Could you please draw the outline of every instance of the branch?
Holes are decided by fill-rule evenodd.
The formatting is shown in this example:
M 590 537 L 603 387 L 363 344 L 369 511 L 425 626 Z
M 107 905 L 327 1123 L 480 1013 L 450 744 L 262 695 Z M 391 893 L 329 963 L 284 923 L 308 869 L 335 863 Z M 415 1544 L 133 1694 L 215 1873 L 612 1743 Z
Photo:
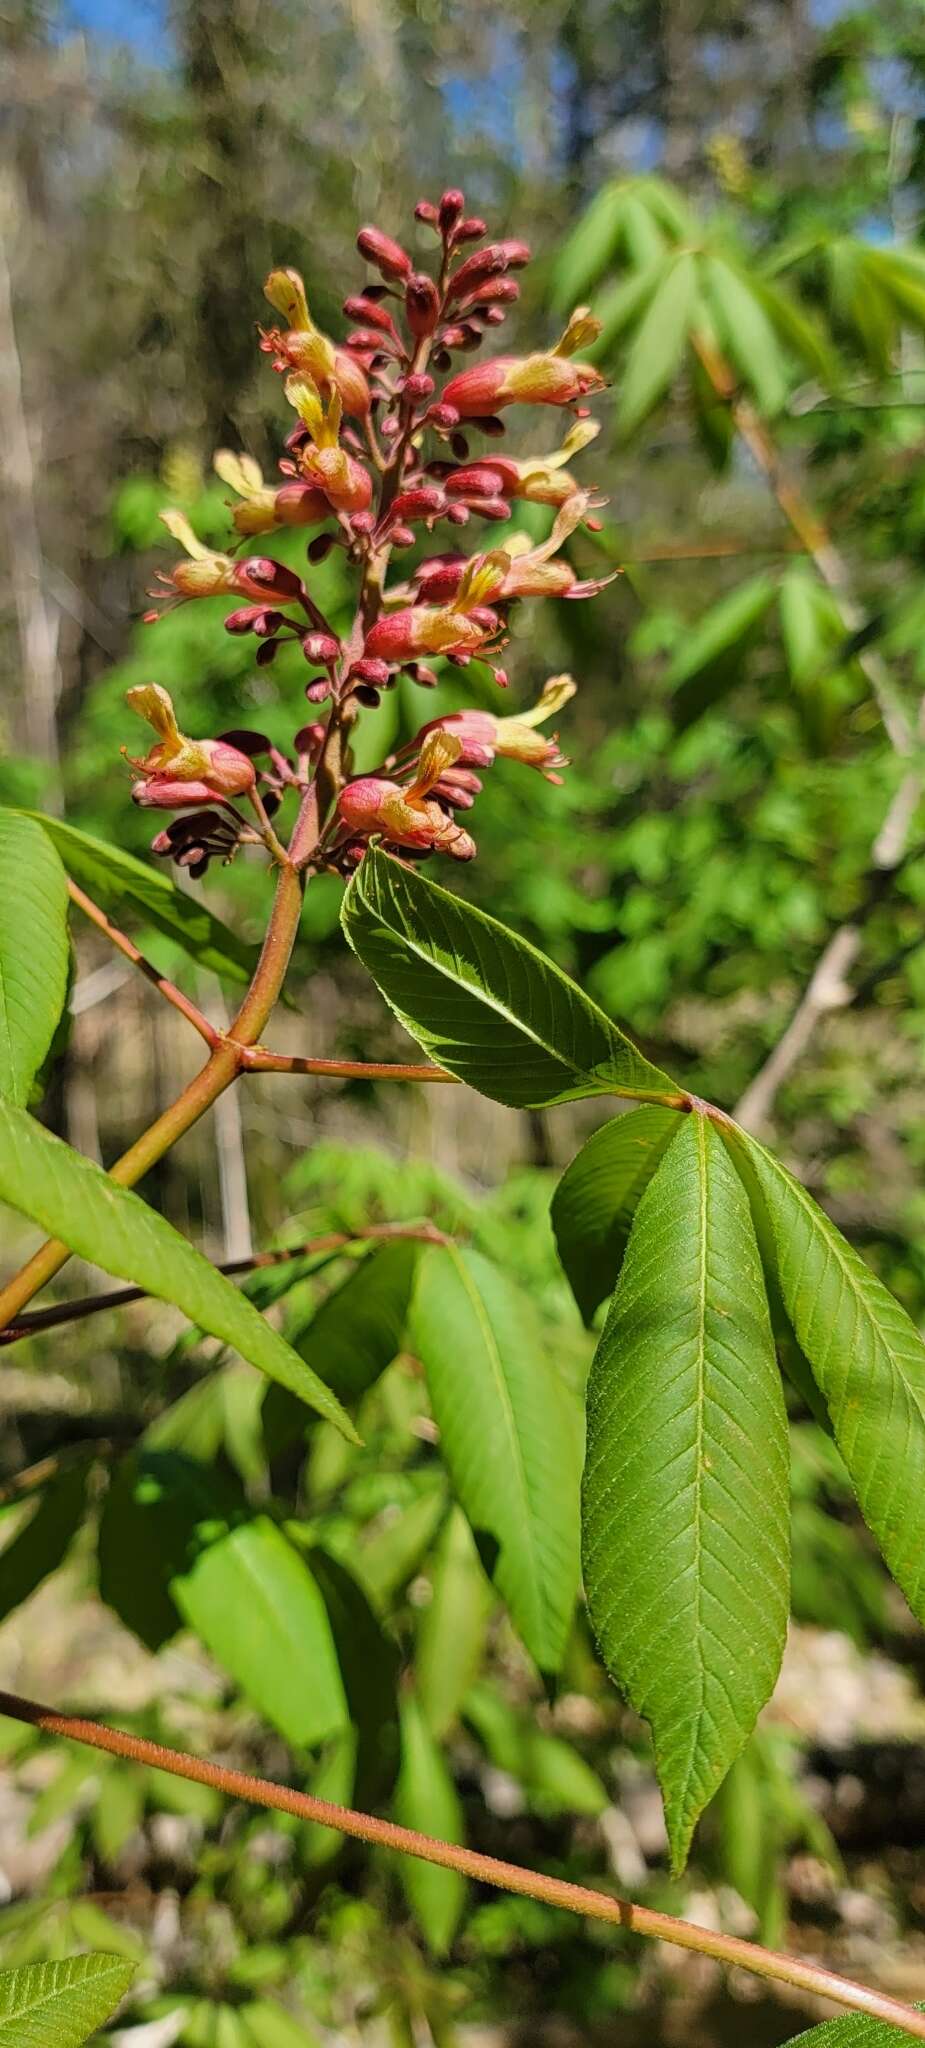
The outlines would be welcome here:
M 873 863 L 866 894 L 854 917 L 831 934 L 785 1031 L 741 1097 L 734 1112 L 736 1121 L 755 1133 L 768 1124 L 777 1094 L 808 1047 L 821 1018 L 854 1002 L 858 992 L 849 985 L 848 976 L 860 952 L 864 928 L 894 877 L 912 856 L 906 843 L 921 789 L 917 772 L 905 776 L 893 799 L 873 848 Z M 923 724 L 925 697 L 919 722 Z
M 314 1256 L 350 1248 L 355 1244 L 403 1239 L 439 1245 L 452 1242 L 436 1225 L 426 1222 L 421 1224 L 397 1224 L 371 1225 L 359 1232 L 330 1232 L 293 1247 L 265 1251 L 219 1264 L 215 1270 L 232 1277 Z M 116 1309 L 149 1297 L 142 1288 L 131 1286 L 22 1314 L 0 1331 L 0 1349 L 29 1337 L 110 1309 Z
M 71 900 L 120 952 L 132 963 L 172 1006 L 185 1016 L 213 1050 L 220 1042 L 220 1034 L 192 1002 L 144 956 L 130 938 L 114 925 L 107 914 L 68 876 L 68 892 Z
M 329 1802 L 252 1775 L 77 1716 L 63 1715 L 27 1699 L 0 1691 L 0 1714 L 115 1756 L 216 1789 L 224 1795 L 335 1829 L 350 1837 L 456 1871 L 475 1882 L 541 1901 L 561 1909 L 711 1957 L 773 1982 L 780 1982 L 905 2030 L 907 2036 L 925 2041 L 925 2014 L 882 1993 L 857 1984 L 813 1962 L 777 1953 L 751 1942 L 531 1869 L 527 1869 L 404 1827 L 390 1821 Z
M 377 1079 L 459 1085 L 458 1078 L 435 1065 L 373 1062 L 312 1058 L 274 1053 L 258 1046 L 243 1049 L 242 1070 L 247 1071 L 316 1075 L 333 1078 Z

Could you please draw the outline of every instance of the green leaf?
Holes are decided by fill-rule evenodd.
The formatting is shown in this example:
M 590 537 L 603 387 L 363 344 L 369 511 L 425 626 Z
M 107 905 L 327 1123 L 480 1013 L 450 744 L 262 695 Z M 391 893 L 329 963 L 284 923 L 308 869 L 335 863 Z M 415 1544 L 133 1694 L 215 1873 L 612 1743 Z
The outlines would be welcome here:
M 357 1753 L 357 1734 L 353 1726 L 347 1726 L 326 1748 L 310 1779 L 307 1789 L 313 1797 L 331 1804 L 349 1806 L 354 1796 Z M 300 1830 L 300 1854 L 303 1868 L 319 1869 L 342 1849 L 344 1838 L 338 1830 L 318 1822 L 306 1822 Z
M 753 392 L 760 410 L 770 417 L 776 416 L 787 403 L 789 387 L 773 325 L 750 280 L 722 256 L 707 255 L 704 265 L 704 284 L 724 348 Z
M 456 1789 L 441 1752 L 431 1736 L 417 1702 L 410 1694 L 401 1705 L 401 1766 L 394 1802 L 396 1819 L 405 1827 L 461 1845 L 464 1840 L 463 1813 Z M 411 1909 L 433 1954 L 444 1955 L 449 1949 L 464 1909 L 467 1886 L 462 1875 L 409 1856 L 398 1858 L 401 1880 Z
M 243 2009 L 243 2017 L 250 2048 L 285 2048 L 318 2048 L 318 2036 L 293 2019 L 285 2009 L 274 2001 L 254 2000 Z
M 578 1574 L 578 1477 L 580 1446 L 577 1413 L 544 1350 L 528 1302 L 502 1273 L 480 1254 L 432 1247 L 421 1260 L 413 1310 L 413 1340 L 426 1372 L 433 1410 L 451 1483 L 472 1527 L 487 1567 L 529 1652 L 544 1671 L 558 1669 L 572 1617 Z
M 114 1955 L 88 1954 L 56 1962 L 32 1964 L 0 1973 L 0 2048 L 80 2048 L 114 2012 L 135 1976 L 135 1966 Z
M 572 1744 L 538 1726 L 533 1712 L 517 1714 L 494 1682 L 482 1681 L 473 1686 L 464 1703 L 465 1720 L 475 1729 L 493 1765 L 521 1783 L 531 1807 L 544 1814 L 561 1813 L 598 1817 L 610 1804 L 602 1782 Z
M 22 1108 L 28 1101 L 32 1084 L 46 1057 L 66 998 L 69 960 L 67 879 L 59 857 L 41 829 L 28 817 L 0 809 L 0 1093 Z
M 310 1548 L 309 1565 L 324 1599 L 352 1722 L 358 1734 L 355 1797 L 363 1807 L 375 1806 L 392 1786 L 397 1754 L 397 1706 L 398 1654 L 394 1641 L 384 1633 L 362 1588 L 350 1570 L 319 1547 Z
M 442 1485 L 426 1489 L 393 1519 L 379 1527 L 357 1544 L 353 1552 L 355 1568 L 377 1612 L 387 1611 L 397 1593 L 408 1583 L 433 1540 L 446 1510 L 446 1494 Z
M 741 584 L 709 610 L 684 637 L 679 652 L 671 662 L 665 679 L 667 687 L 675 693 L 674 716 L 677 728 L 684 729 L 740 679 L 745 655 L 757 628 L 774 598 L 776 587 L 773 577 L 761 574 Z
M 627 356 L 617 414 L 618 431 L 626 439 L 639 427 L 672 383 L 682 360 L 687 340 L 697 287 L 697 266 L 695 257 L 687 250 L 673 259 L 650 303 Z
M 317 1311 L 297 1328 L 288 1330 L 289 1341 L 305 1361 L 344 1402 L 356 1402 L 378 1378 L 401 1349 L 420 1247 L 416 1241 L 396 1239 L 369 1252 L 337 1290 L 330 1294 Z
M 553 303 L 555 310 L 566 313 L 582 300 L 605 272 L 617 246 L 621 230 L 621 207 L 624 196 L 624 185 L 618 180 L 602 186 L 562 247 L 555 263 Z
M 39 824 L 57 850 L 67 873 L 97 904 L 118 921 L 130 912 L 179 946 L 197 964 L 233 982 L 248 983 L 256 965 L 257 949 L 245 943 L 206 907 L 200 898 L 181 891 L 166 875 L 145 864 L 123 848 L 96 839 L 66 822 L 38 812 L 4 812 L 5 816 L 29 818 Z
M 61 1565 L 83 1520 L 86 1497 L 86 1469 L 82 1467 L 67 1471 L 46 1487 L 37 1506 L 12 1540 L 0 1553 L 0 1620 L 29 1598 L 42 1582 Z
M 799 1183 L 758 1142 L 737 1130 L 730 1131 L 729 1144 L 743 1147 L 758 1179 L 771 1221 L 781 1293 L 797 1339 L 825 1401 L 839 1447 L 866 1520 L 893 1575 L 919 1619 L 925 1619 L 925 1345 L 910 1318 Z
M 743 1746 L 776 1680 L 786 1631 L 789 1585 L 788 1433 L 758 1249 L 745 1192 L 709 1119 L 692 1113 L 674 1137 L 640 1202 L 614 1300 L 593 1362 L 588 1393 L 588 1447 L 583 1496 L 584 1569 L 589 1608 L 606 1667 L 636 1710 L 651 1723 L 674 1867 L 683 1867 L 695 1823 Z
M 595 1093 L 632 1094 L 671 1091 L 672 1085 L 560 969 L 504 925 L 375 849 L 370 849 L 345 893 L 342 921 L 348 941 L 407 1030 L 433 1059 L 487 1096 L 515 1107 L 541 1107 Z
M 336 1398 L 240 1292 L 135 1193 L 116 1185 L 96 1164 L 80 1156 L 22 1110 L 0 1100 L 0 1199 L 29 1217 L 79 1255 L 177 1307 L 205 1333 L 219 1338 L 355 1439 L 355 1431 Z
M 441 1740 L 455 1722 L 460 1707 L 480 1667 L 492 1601 L 468 1522 L 460 1509 L 454 1508 L 444 1527 L 434 1560 L 431 1603 L 424 1608 L 419 1626 L 415 1662 L 417 1692 L 422 1712 L 433 1735 Z
M 615 1118 L 595 1132 L 574 1158 L 556 1188 L 550 1211 L 559 1256 L 585 1323 L 589 1325 L 599 1304 L 613 1292 L 638 1201 L 677 1126 L 677 1113 L 656 1107 L 646 1107 Z
M 901 2040 L 914 2038 L 891 2024 L 875 2020 L 864 2015 L 852 2013 L 826 2021 L 791 2039 L 786 2048 L 901 2048 Z M 916 2003 L 914 2010 L 925 2011 L 925 2003 Z
M 188 1572 L 172 1581 L 171 1592 L 186 1621 L 261 1713 L 294 1746 L 313 1746 L 347 1727 L 347 1705 L 324 1599 L 308 1567 L 278 1527 L 265 1516 L 258 1516 L 205 1547 Z
M 202 1465 L 194 1455 L 146 1442 L 121 1462 L 109 1486 L 100 1519 L 98 1542 L 99 1595 L 150 1650 L 156 1651 L 182 1627 L 182 1618 L 171 1592 L 171 1582 L 191 1566 L 204 1541 L 201 1530 L 214 1537 L 219 1526 L 228 1529 L 247 1515 L 244 1493 L 215 1468 Z
M 593 362 L 606 358 L 614 343 L 644 312 L 663 277 L 671 259 L 665 256 L 660 256 L 645 268 L 620 277 L 595 298 L 594 311 L 601 324 L 601 333 L 584 353 Z
M 778 284 L 754 275 L 750 279 L 751 290 L 762 306 L 780 338 L 798 360 L 831 391 L 837 390 L 840 380 L 838 360 L 822 327 Z

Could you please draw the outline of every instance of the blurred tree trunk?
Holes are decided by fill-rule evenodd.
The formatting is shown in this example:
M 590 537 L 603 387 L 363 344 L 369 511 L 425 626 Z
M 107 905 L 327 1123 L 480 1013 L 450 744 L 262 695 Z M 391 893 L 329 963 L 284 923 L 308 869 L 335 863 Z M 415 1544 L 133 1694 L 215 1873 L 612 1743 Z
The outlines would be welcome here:
M 199 387 L 206 453 L 225 442 L 237 440 L 240 397 L 254 373 L 254 335 L 248 307 L 259 304 L 259 286 L 268 262 L 254 186 L 259 174 L 262 119 L 254 84 L 266 68 L 265 42 L 271 28 L 270 9 L 257 7 L 254 0 L 183 0 L 178 23 L 185 82 L 200 146 L 191 152 L 196 168 L 190 215 L 207 230 L 199 240 L 199 271 L 195 295 L 196 340 L 194 374 Z

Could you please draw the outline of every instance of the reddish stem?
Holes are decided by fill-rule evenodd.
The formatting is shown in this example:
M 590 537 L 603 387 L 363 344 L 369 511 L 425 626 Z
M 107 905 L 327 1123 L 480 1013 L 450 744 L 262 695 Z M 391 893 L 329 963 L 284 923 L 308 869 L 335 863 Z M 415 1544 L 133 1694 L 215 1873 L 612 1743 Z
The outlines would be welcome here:
M 338 1805 L 249 1774 L 77 1716 L 63 1715 L 28 1699 L 0 1692 L 0 1714 L 133 1762 L 205 1785 L 231 1797 L 333 1828 L 345 1835 L 455 1871 L 476 1882 L 541 1901 L 555 1907 L 701 1954 L 886 2022 L 916 2039 L 925 2041 L 925 2015 L 881 1992 L 856 1984 L 814 1962 L 771 1951 L 757 1944 L 531 1869 L 526 1869 L 374 1816 Z

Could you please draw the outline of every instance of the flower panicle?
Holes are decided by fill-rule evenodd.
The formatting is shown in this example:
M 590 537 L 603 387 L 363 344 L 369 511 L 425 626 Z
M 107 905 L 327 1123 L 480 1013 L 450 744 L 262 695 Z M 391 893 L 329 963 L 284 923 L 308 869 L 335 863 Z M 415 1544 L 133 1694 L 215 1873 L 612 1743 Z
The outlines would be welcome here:
M 356 236 L 366 275 L 342 299 L 349 328 L 339 341 L 316 325 L 300 271 L 276 266 L 263 285 L 274 323 L 259 329 L 259 347 L 271 360 L 294 416 L 274 476 L 266 477 L 250 453 L 222 448 L 213 463 L 228 492 L 230 543 L 222 550 L 201 540 L 187 514 L 169 509 L 160 516 L 183 556 L 157 578 L 155 618 L 180 603 L 211 597 L 229 600 L 224 629 L 253 639 L 255 665 L 263 668 L 287 647 L 298 650 L 312 671 L 304 685 L 314 723 L 295 732 L 288 755 L 253 734 L 189 741 L 151 684 L 129 694 L 133 707 L 157 726 L 158 744 L 134 765 L 136 802 L 181 810 L 209 805 L 209 829 L 192 824 L 160 834 L 155 851 L 184 861 L 194 873 L 228 837 L 231 798 L 250 794 L 270 813 L 295 786 L 306 790 L 336 728 L 343 765 L 329 799 L 321 840 L 328 864 L 347 872 L 374 836 L 410 857 L 472 858 L 476 846 L 456 815 L 472 808 L 481 788 L 480 773 L 502 758 L 520 761 L 557 783 L 566 764 L 557 740 L 539 729 L 571 699 L 571 677 L 552 677 L 533 709 L 504 716 L 467 707 L 424 725 L 411 745 L 374 775 L 350 776 L 349 735 L 354 719 L 403 676 L 423 689 L 435 685 L 442 664 L 462 672 L 475 660 L 488 666 L 503 689 L 511 608 L 535 597 L 582 599 L 598 592 L 611 577 L 581 576 L 569 557 L 572 544 L 599 529 L 603 499 L 581 485 L 572 467 L 600 432 L 587 403 L 605 384 L 589 354 L 602 331 L 592 310 L 579 306 L 554 344 L 526 354 L 489 353 L 468 364 L 515 308 L 530 248 L 516 237 L 491 239 L 486 221 L 467 211 L 463 193 L 452 187 L 437 201 L 419 200 L 409 246 L 370 222 Z M 532 406 L 573 415 L 557 446 L 510 455 L 501 447 L 508 408 Z M 316 569 L 336 549 L 358 580 L 358 603 L 352 627 L 334 630 L 320 606 Z M 402 577 L 393 564 L 441 525 L 449 536 Z M 541 540 L 517 527 L 519 504 L 549 508 L 550 530 Z M 489 530 L 488 543 L 464 549 L 458 543 L 473 520 Z M 307 575 L 291 566 L 293 546 L 304 533 Z M 248 550 L 278 536 L 279 557 Z M 439 244 L 433 268 L 425 259 L 428 234 Z

